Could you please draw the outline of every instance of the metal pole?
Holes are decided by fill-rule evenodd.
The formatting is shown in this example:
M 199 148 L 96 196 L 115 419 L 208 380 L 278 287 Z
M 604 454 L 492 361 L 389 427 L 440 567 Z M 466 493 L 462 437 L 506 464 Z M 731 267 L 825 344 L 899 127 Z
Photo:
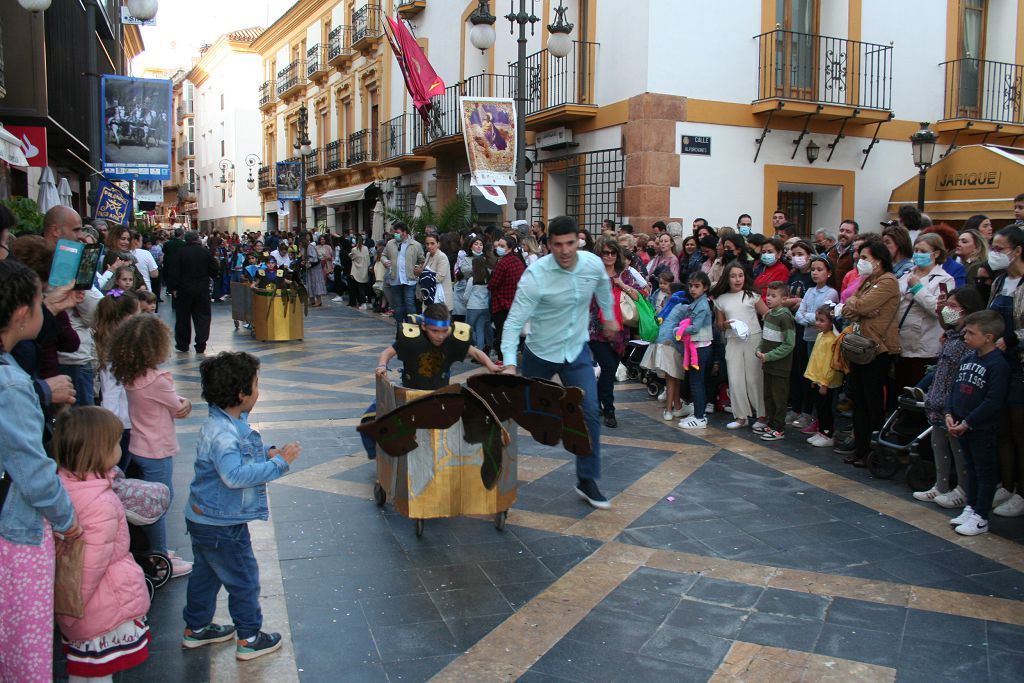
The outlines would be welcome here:
M 925 200 L 926 178 L 927 168 L 926 166 L 922 166 L 919 172 L 919 179 L 918 194 L 917 207 L 919 211 L 923 212 L 925 207 Z
M 525 8 L 526 0 L 519 0 L 520 11 L 517 19 L 519 26 L 516 96 L 517 127 L 516 146 L 516 197 L 514 203 L 517 220 L 525 220 L 528 206 L 525 184 L 526 164 L 526 67 L 525 63 L 527 46 L 526 27 L 528 15 Z
M 97 58 L 96 32 L 97 12 L 96 1 L 86 2 L 86 29 L 84 37 L 86 41 L 85 71 L 88 75 L 89 81 L 87 92 L 87 109 L 89 156 L 89 164 L 94 171 L 101 168 L 100 151 L 101 142 L 100 109 L 99 93 L 100 83 L 98 73 Z M 96 190 L 96 183 L 94 178 L 90 176 L 91 189 Z

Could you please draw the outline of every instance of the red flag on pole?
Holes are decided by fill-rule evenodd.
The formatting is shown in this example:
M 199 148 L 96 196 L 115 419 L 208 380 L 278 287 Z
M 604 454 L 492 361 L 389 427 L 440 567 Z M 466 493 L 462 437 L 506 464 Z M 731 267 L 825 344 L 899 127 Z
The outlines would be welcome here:
M 392 49 L 396 57 L 415 107 L 426 122 L 430 106 L 431 97 L 443 94 L 445 89 L 444 83 L 434 70 L 419 45 L 406 26 L 404 21 L 385 17 L 391 29 L 387 36 Z

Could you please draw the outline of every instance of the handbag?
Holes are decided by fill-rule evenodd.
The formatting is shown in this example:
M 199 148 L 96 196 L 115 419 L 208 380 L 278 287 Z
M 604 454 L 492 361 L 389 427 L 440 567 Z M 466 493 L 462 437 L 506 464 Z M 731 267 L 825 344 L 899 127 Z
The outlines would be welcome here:
M 638 326 L 639 322 L 639 315 L 636 304 L 633 299 L 624 292 L 620 292 L 619 306 L 622 318 L 623 325 L 634 327 Z
M 65 615 L 80 619 L 84 613 L 84 604 L 82 599 L 81 588 L 84 563 L 85 541 L 80 536 L 72 540 L 57 540 L 55 546 L 54 613 Z
M 634 302 L 638 312 L 639 322 L 639 334 L 641 339 L 645 341 L 652 342 L 656 341 L 658 336 L 659 326 L 655 318 L 654 309 L 648 300 L 641 296 Z
M 868 365 L 877 357 L 879 350 L 879 344 L 872 339 L 861 334 L 859 323 L 855 323 L 845 331 L 840 342 L 840 347 L 844 358 L 850 363 L 856 365 Z M 887 335 L 896 317 L 892 317 L 883 337 Z M 907 318 L 905 313 L 903 319 Z

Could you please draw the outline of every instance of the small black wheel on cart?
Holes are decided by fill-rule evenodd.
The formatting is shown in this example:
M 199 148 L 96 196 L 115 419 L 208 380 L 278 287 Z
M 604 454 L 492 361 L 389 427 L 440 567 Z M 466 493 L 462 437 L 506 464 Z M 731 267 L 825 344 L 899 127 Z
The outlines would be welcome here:
M 144 576 L 144 578 L 148 592 L 149 598 L 152 602 L 155 592 L 155 588 L 152 581 L 148 576 Z
M 150 552 L 146 554 L 145 559 L 149 566 L 149 571 L 147 575 L 152 582 L 155 589 L 159 589 L 169 581 L 172 577 L 173 570 L 171 562 L 168 556 L 163 553 L 157 552 Z
M 888 449 L 880 448 L 871 451 L 867 457 L 867 468 L 871 475 L 880 479 L 890 479 L 899 471 L 902 466 L 898 455 Z
M 495 528 L 499 531 L 504 531 L 505 525 L 507 518 L 507 511 L 502 511 L 497 513 L 496 514 L 494 520 Z
M 662 388 L 657 382 L 652 380 L 647 383 L 646 387 L 648 395 L 653 398 L 658 396 L 661 392 Z
M 424 519 L 415 519 L 415 533 L 417 537 L 422 537 L 424 528 Z
M 377 505 L 383 507 L 386 501 L 386 493 L 382 486 L 381 486 L 379 482 L 374 484 L 374 499 Z

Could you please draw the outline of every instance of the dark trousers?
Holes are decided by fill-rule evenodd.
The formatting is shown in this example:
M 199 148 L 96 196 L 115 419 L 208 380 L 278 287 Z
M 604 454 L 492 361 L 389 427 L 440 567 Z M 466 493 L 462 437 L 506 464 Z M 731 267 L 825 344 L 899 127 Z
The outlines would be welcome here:
M 493 347 L 500 355 L 503 329 L 509 310 L 504 310 L 491 313 L 491 320 L 494 327 L 493 342 Z M 600 382 L 598 386 L 600 392 Z
M 815 400 L 809 382 L 804 376 L 810 353 L 809 345 L 803 339 L 804 327 L 798 325 L 796 329 L 796 339 L 795 346 L 792 356 L 792 365 L 789 379 L 790 385 L 789 393 L 790 407 L 795 412 L 805 414 L 811 414 Z
M 194 631 L 208 626 L 213 621 L 219 589 L 223 586 L 228 594 L 228 606 L 238 639 L 252 639 L 262 627 L 262 615 L 259 599 L 260 590 L 258 565 L 254 556 L 247 524 L 216 526 L 186 520 L 186 528 L 191 537 L 194 557 L 193 571 L 188 580 L 186 604 L 183 615 L 186 626 Z
M 1005 409 L 999 420 L 998 437 L 998 457 L 1000 472 L 1000 481 L 1004 489 L 1024 496 L 1024 406 L 1011 403 Z M 1022 381 L 1016 377 L 1011 377 L 1011 383 Z
M 963 453 L 967 478 L 965 489 L 966 503 L 982 518 L 988 519 L 999 476 L 998 458 L 996 454 L 996 432 L 992 427 L 979 430 L 970 429 L 958 439 Z
M 820 394 L 819 388 L 812 388 L 815 399 L 815 408 L 817 412 L 818 428 L 819 433 L 831 438 L 834 431 L 834 421 L 833 404 L 835 389 L 827 389 L 825 395 Z
M 176 295 L 175 318 L 175 335 L 176 347 L 180 350 L 187 350 L 189 345 L 193 326 L 195 330 L 195 347 L 197 351 L 204 351 L 209 337 L 211 320 L 211 304 L 207 292 L 189 292 L 179 290 Z
M 600 368 L 600 375 L 597 379 L 597 393 L 601 411 L 605 413 L 614 413 L 614 390 L 615 374 L 621 361 L 620 357 L 609 342 L 603 341 L 590 341 L 589 345 L 592 356 Z M 507 310 L 502 315 L 507 317 Z M 495 347 L 500 348 L 497 342 Z
M 159 300 L 161 296 L 161 279 L 158 275 L 157 277 L 151 277 L 152 288 L 153 294 L 157 297 L 159 305 Z
M 692 367 L 687 370 L 687 382 L 690 389 L 691 401 L 694 407 L 694 417 L 698 419 L 704 418 L 707 400 L 705 375 L 711 372 L 711 366 L 713 351 L 712 345 L 697 348 L 698 364 L 697 368 Z
M 851 364 L 851 371 L 848 377 L 848 384 L 853 402 L 853 420 L 855 455 L 856 459 L 866 457 L 870 449 L 870 442 L 873 431 L 881 430 L 885 415 L 885 390 L 892 358 L 889 354 L 879 354 L 871 363 L 864 365 Z
M 790 384 L 788 375 L 777 375 L 765 373 L 763 379 L 763 390 L 767 424 L 775 431 L 784 431 Z

